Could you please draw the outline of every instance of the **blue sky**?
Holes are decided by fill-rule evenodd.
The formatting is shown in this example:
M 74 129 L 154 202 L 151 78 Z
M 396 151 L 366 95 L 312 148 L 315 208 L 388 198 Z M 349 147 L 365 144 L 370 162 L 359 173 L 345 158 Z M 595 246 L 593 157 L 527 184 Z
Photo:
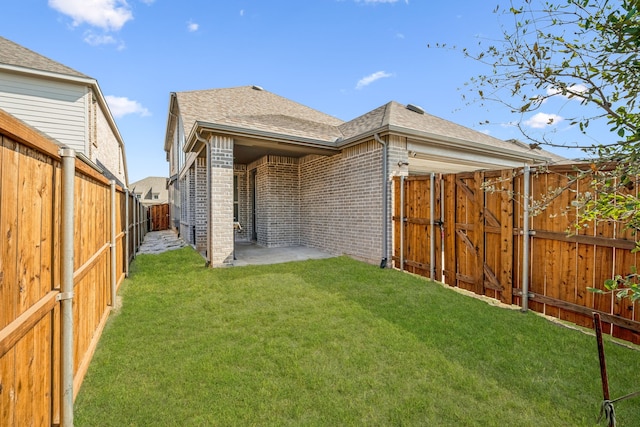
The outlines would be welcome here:
M 148 176 L 168 176 L 168 168 L 163 147 L 170 92 L 254 85 L 344 120 L 351 120 L 390 101 L 420 105 L 429 113 L 504 139 L 522 138 L 518 129 L 510 124 L 521 118 L 496 105 L 489 108 L 466 104 L 461 96 L 470 77 L 490 71 L 453 50 L 428 48 L 436 43 L 466 47 L 476 46 L 478 41 L 500 38 L 499 17 L 492 12 L 497 4 L 505 1 L 452 0 L 448 2 L 417 0 L 129 0 L 22 0 L 3 2 L 1 36 L 97 79 L 125 142 L 130 183 Z M 535 132 L 555 131 L 555 142 L 574 141 L 582 137 L 562 119 L 575 101 L 560 100 L 544 106 L 540 113 L 557 115 L 553 125 L 549 127 L 547 117 L 530 115 L 523 118 L 525 125 Z M 574 158 L 578 153 L 551 150 Z M 491 125 L 479 125 L 489 119 Z

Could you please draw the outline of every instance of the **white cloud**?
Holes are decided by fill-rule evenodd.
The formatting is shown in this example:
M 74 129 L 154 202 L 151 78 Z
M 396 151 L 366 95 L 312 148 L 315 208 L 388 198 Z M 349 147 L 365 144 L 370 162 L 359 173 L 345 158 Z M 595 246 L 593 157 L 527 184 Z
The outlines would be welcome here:
M 91 32 L 85 33 L 84 41 L 89 44 L 93 46 L 112 44 L 117 43 L 116 39 L 109 35 L 97 35 Z
M 568 93 L 566 95 L 562 95 L 561 90 L 550 86 L 547 88 L 546 92 L 548 96 L 560 95 L 566 98 L 571 98 L 579 100 L 579 98 L 576 98 Z M 587 92 L 587 87 L 581 84 L 578 84 L 567 87 L 567 90 L 573 93 L 580 94 Z
M 240 11 L 240 15 L 241 17 L 244 16 L 245 12 L 244 9 L 241 9 Z
M 378 71 L 368 76 L 364 77 L 358 81 L 356 85 L 356 89 L 361 89 L 378 80 L 382 78 L 385 78 L 392 77 L 392 74 L 384 72 L 385 71 Z
M 126 22 L 134 18 L 130 7 L 125 0 L 94 0 L 90 1 L 82 0 L 48 0 L 48 6 L 73 19 L 73 26 L 78 26 L 85 23 L 89 25 L 101 28 L 108 31 L 117 31 L 121 29 Z
M 564 118 L 560 116 L 555 114 L 550 114 L 538 112 L 540 113 L 537 113 L 527 120 L 523 122 L 523 124 L 532 128 L 539 129 L 544 128 L 548 126 L 552 126 L 557 124 L 564 120 Z
M 152 115 L 147 108 L 143 107 L 141 104 L 136 101 L 130 100 L 125 97 L 119 97 L 107 95 L 105 97 L 111 111 L 115 118 L 119 118 L 131 114 L 135 114 L 144 117 Z
M 187 28 L 189 32 L 194 32 L 198 31 L 200 25 L 194 22 L 190 21 L 187 23 Z

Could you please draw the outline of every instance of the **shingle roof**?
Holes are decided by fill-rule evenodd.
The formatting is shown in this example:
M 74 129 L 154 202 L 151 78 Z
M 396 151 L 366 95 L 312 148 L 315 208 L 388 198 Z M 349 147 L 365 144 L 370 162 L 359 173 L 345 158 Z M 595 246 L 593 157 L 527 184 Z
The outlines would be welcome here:
M 185 134 L 189 134 L 197 122 L 240 128 L 248 130 L 274 133 L 286 136 L 311 139 L 335 147 L 342 141 L 370 136 L 372 132 L 391 127 L 419 134 L 428 134 L 470 142 L 479 146 L 496 147 L 534 156 L 544 156 L 555 162 L 564 158 L 540 149 L 532 149 L 526 145 L 513 140 L 505 141 L 426 113 L 422 114 L 410 110 L 404 105 L 394 101 L 388 103 L 350 121 L 346 122 L 254 86 L 245 86 L 236 88 L 203 90 L 175 93 L 183 122 Z
M 343 123 L 341 120 L 272 93 L 253 86 L 245 86 L 227 89 L 215 89 L 175 93 L 183 120 L 185 134 L 189 134 L 197 121 L 220 125 L 233 126 L 258 131 L 262 131 L 332 142 L 342 135 L 337 127 Z
M 0 37 L 0 64 L 4 64 L 29 69 L 50 72 L 70 76 L 84 78 L 91 78 L 73 69 L 30 50 L 5 38 Z
M 473 142 L 479 145 L 485 145 L 493 147 L 498 147 L 518 152 L 548 157 L 554 162 L 565 159 L 562 157 L 541 149 L 532 149 L 527 145 L 514 140 L 505 141 L 441 118 L 426 113 L 422 114 L 412 111 L 398 102 L 393 101 L 340 126 L 346 140 L 350 138 L 387 126 L 392 126 L 414 131 L 428 133 L 451 138 Z

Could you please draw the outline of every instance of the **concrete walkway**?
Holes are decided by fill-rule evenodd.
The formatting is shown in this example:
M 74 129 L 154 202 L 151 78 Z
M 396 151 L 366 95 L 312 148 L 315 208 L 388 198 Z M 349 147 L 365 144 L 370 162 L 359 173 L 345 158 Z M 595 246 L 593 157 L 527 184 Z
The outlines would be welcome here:
M 179 238 L 175 232 L 171 230 L 148 232 L 145 236 L 143 242 L 138 251 L 138 254 L 157 254 L 172 250 L 179 249 L 188 245 L 180 238 Z
M 233 266 L 261 265 L 313 259 L 320 259 L 333 257 L 336 256 L 325 252 L 318 249 L 302 246 L 281 247 L 271 248 L 260 246 L 250 242 L 236 242 L 235 249 L 236 260 L 234 262 Z M 173 230 L 164 230 L 147 233 L 139 249 L 138 254 L 157 254 L 172 250 L 179 249 L 189 245 L 177 235 Z

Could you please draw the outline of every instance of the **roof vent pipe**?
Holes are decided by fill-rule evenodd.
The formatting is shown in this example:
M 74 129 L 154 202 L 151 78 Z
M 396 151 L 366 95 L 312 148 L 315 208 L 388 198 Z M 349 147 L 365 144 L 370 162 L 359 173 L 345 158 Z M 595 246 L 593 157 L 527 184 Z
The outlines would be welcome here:
M 425 114 L 425 112 L 423 108 L 419 106 L 412 104 L 407 104 L 406 108 L 411 111 L 421 114 Z

